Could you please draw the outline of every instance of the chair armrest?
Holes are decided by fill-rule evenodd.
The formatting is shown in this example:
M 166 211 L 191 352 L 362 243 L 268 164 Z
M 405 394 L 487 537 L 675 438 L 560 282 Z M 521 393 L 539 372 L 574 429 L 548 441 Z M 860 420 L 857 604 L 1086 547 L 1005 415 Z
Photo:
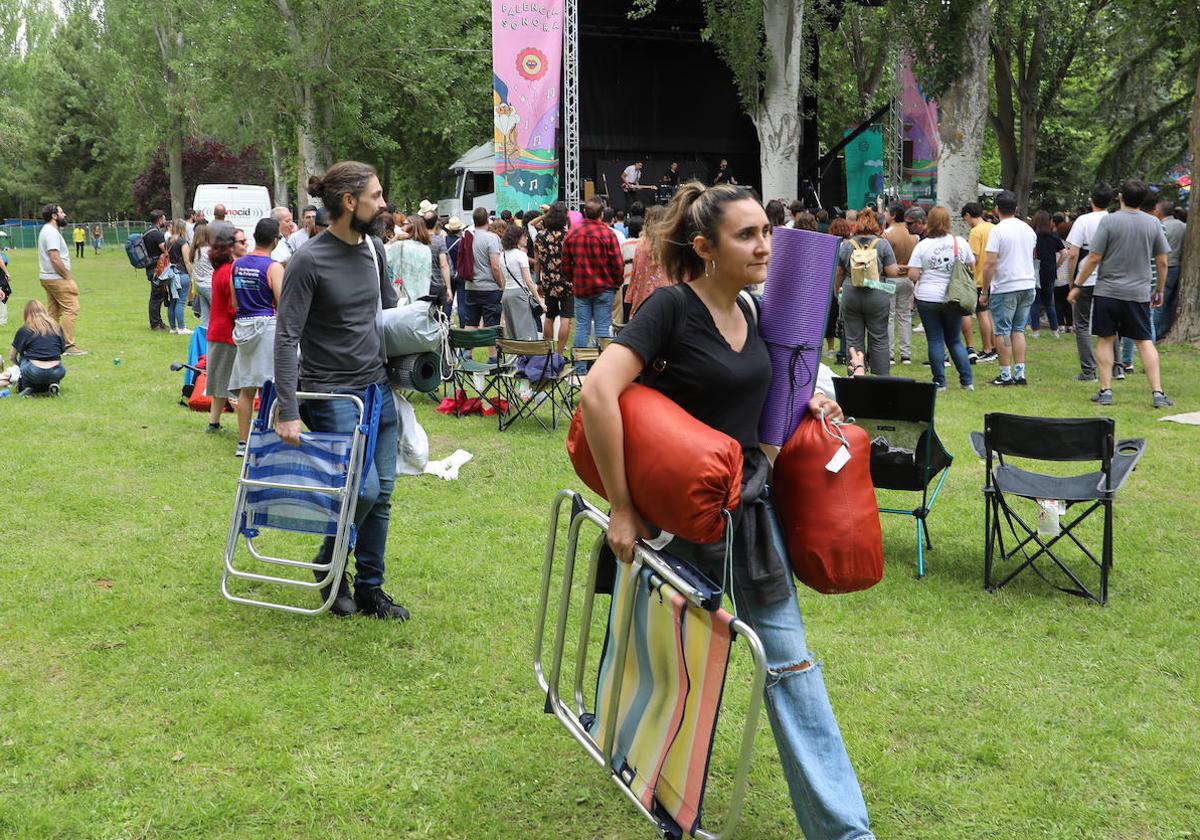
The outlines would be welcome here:
M 977 456 L 982 459 L 986 458 L 985 438 L 983 432 L 969 432 L 969 442 L 972 449 Z
M 1146 439 L 1127 439 L 1117 441 L 1111 466 L 1112 474 L 1112 485 L 1111 492 L 1115 493 L 1119 490 L 1131 472 L 1135 469 L 1143 454 L 1146 446 Z

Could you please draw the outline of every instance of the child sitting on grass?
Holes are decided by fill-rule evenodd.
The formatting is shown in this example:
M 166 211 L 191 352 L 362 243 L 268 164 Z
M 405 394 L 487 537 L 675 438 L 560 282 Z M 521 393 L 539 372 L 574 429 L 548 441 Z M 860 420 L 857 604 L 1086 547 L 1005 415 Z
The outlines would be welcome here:
M 31 396 L 35 393 L 48 393 L 52 396 L 58 396 L 60 382 L 67 373 L 62 363 L 62 356 L 65 350 L 65 341 L 60 327 L 49 315 L 44 305 L 38 300 L 29 300 L 24 308 L 24 324 L 16 331 L 9 359 L 18 365 L 19 379 L 22 386 L 21 396 Z M 11 368 L 0 377 L 0 386 L 14 381 Z

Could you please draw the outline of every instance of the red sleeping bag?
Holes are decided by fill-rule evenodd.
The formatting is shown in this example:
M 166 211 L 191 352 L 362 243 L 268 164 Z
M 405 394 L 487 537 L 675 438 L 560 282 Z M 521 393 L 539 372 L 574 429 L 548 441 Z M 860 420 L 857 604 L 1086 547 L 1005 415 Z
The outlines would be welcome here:
M 849 445 L 851 458 L 835 473 L 826 468 L 843 444 L 825 431 L 820 420 L 807 414 L 775 460 L 773 487 L 780 521 L 794 574 L 804 584 L 825 594 L 853 592 L 875 586 L 883 577 L 883 550 L 878 508 L 870 472 L 870 443 L 866 431 L 855 425 L 838 426 Z
M 694 418 L 676 403 L 650 387 L 633 384 L 619 397 L 624 429 L 624 452 L 627 478 L 633 504 L 643 519 L 688 541 L 704 544 L 718 542 L 724 535 L 723 509 L 732 511 L 740 502 L 743 459 L 740 445 L 734 439 Z M 608 499 L 587 442 L 580 409 L 575 413 L 567 437 L 567 451 L 577 474 L 591 490 Z

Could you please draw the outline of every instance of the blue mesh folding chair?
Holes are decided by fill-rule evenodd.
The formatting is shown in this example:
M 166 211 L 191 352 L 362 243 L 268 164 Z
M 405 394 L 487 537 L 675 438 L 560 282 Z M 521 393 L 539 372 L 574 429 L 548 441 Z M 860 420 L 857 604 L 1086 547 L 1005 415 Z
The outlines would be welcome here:
M 685 562 L 639 543 L 632 564 L 617 563 L 617 572 L 591 706 L 585 698 L 584 686 L 600 555 L 609 520 L 576 493 L 567 489 L 558 493 L 552 508 L 535 635 L 534 671 L 546 698 L 544 711 L 557 719 L 664 837 L 730 837 L 740 817 L 767 671 L 766 657 L 759 639 L 747 625 L 721 608 L 722 590 Z M 724 828 L 716 833 L 702 827 L 702 808 L 729 659 L 736 638 L 745 639 L 754 661 L 754 674 Z M 592 546 L 587 583 L 580 608 L 572 702 L 559 695 L 567 628 L 572 618 L 571 603 L 574 570 L 581 525 L 589 522 L 601 530 Z M 565 501 L 571 501 L 571 515 L 550 670 L 547 675 L 542 659 L 560 512 Z
M 360 420 L 350 433 L 303 432 L 299 448 L 284 443 L 273 429 L 278 412 L 273 385 L 269 380 L 262 388 L 259 412 L 253 423 L 237 488 L 224 557 L 221 592 L 230 601 L 304 614 L 318 614 L 328 610 L 337 594 L 349 551 L 353 549 L 356 537 L 355 510 L 361 493 L 364 465 L 372 463 L 379 422 L 381 401 L 392 397 L 379 385 L 368 388 L 365 401 L 354 394 L 297 392 L 298 401 L 345 400 L 355 404 Z M 255 543 L 264 529 L 334 538 L 333 552 L 327 563 L 276 557 L 259 550 Z M 330 591 L 318 608 L 299 607 L 265 594 L 254 597 L 236 594 L 230 590 L 231 579 L 249 580 L 274 593 L 290 589 L 318 590 L 328 586 Z M 251 558 L 262 566 L 312 571 L 315 579 L 299 579 L 239 568 L 235 563 L 239 543 L 244 543 Z

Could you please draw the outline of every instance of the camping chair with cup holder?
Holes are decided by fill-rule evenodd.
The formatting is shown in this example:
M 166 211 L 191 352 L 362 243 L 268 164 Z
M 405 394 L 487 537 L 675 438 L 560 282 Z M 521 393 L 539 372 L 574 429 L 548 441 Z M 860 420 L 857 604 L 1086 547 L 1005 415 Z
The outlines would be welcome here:
M 878 489 L 919 492 L 921 496 L 920 506 L 909 509 L 879 507 L 879 512 L 915 518 L 918 555 L 917 577 L 924 577 L 924 552 L 933 548 L 927 520 L 937 499 L 953 459 L 939 439 L 935 427 L 936 385 L 898 377 L 869 376 L 850 378 L 834 378 L 836 399 L 847 418 L 866 430 L 871 441 L 871 474 L 873 486 Z M 936 481 L 931 494 L 929 487 L 936 477 Z
M 570 391 L 571 372 L 567 361 L 555 351 L 555 343 L 549 339 L 531 340 L 498 339 L 498 368 L 496 380 L 504 410 L 498 411 L 499 429 L 503 431 L 522 418 L 533 418 L 546 432 L 556 429 L 561 416 L 569 419 L 573 410 Z M 550 415 L 549 427 L 541 412 L 548 407 Z
M 1105 604 L 1113 558 L 1113 507 L 1116 495 L 1138 463 L 1146 447 L 1145 439 L 1115 439 L 1115 422 L 1110 418 L 1041 418 L 989 412 L 984 418 L 984 431 L 970 433 L 971 447 L 986 462 L 984 586 L 990 593 L 1002 588 L 1028 568 L 1057 590 Z M 1016 458 L 1045 462 L 1090 462 L 1099 464 L 1099 470 L 1068 476 L 1031 472 L 1005 460 Z M 1076 530 L 1095 512 L 1103 515 L 1100 556 L 1087 546 Z M 1065 550 L 1072 546 L 1098 570 L 1098 582 L 1093 589 L 1083 582 L 1083 574 L 1069 567 Z M 1031 525 L 1013 504 L 1015 498 L 1035 502 Z M 1005 525 L 1012 539 L 1006 544 Z M 1057 576 L 1057 583 L 1045 573 Z M 1066 513 L 1065 524 L 1058 518 Z M 1002 565 L 1007 573 L 996 571 Z
M 365 400 L 353 394 L 297 392 L 298 402 L 348 400 L 358 412 L 359 421 L 349 433 L 302 432 L 298 448 L 283 442 L 274 430 L 278 412 L 273 384 L 268 380 L 262 388 L 258 413 L 252 425 L 236 490 L 232 516 L 225 547 L 221 586 L 222 595 L 232 602 L 309 615 L 327 611 L 336 597 L 348 555 L 356 541 L 355 513 L 367 466 L 373 462 L 382 400 L 392 397 L 381 385 L 368 387 Z M 273 556 L 257 545 L 264 529 L 333 539 L 332 554 L 326 563 Z M 328 594 L 318 607 L 303 607 L 275 596 L 288 589 L 319 590 L 328 587 Z M 244 568 L 237 563 L 238 545 L 242 542 L 257 567 Z M 234 580 L 248 581 L 258 585 L 247 595 L 230 588 Z M 273 567 L 310 573 L 300 578 L 265 573 Z
M 545 697 L 544 711 L 556 718 L 663 837 L 723 838 L 732 836 L 739 819 L 753 753 L 767 671 L 766 656 L 759 638 L 749 626 L 720 607 L 723 591 L 690 565 L 639 542 L 632 563 L 617 562 L 605 635 L 594 676 L 595 693 L 586 690 L 595 595 L 608 518 L 574 491 L 561 490 L 552 504 L 534 642 L 534 672 Z M 726 823 L 719 832 L 703 828 L 701 813 L 729 661 L 740 637 L 754 660 L 749 695 L 727 802 Z M 569 502 L 570 517 L 550 662 L 542 662 L 561 510 Z M 577 616 L 570 600 L 579 589 L 574 574 L 581 531 L 585 523 L 599 530 L 591 545 L 586 583 Z M 578 625 L 572 684 L 564 697 L 561 688 L 568 628 Z

